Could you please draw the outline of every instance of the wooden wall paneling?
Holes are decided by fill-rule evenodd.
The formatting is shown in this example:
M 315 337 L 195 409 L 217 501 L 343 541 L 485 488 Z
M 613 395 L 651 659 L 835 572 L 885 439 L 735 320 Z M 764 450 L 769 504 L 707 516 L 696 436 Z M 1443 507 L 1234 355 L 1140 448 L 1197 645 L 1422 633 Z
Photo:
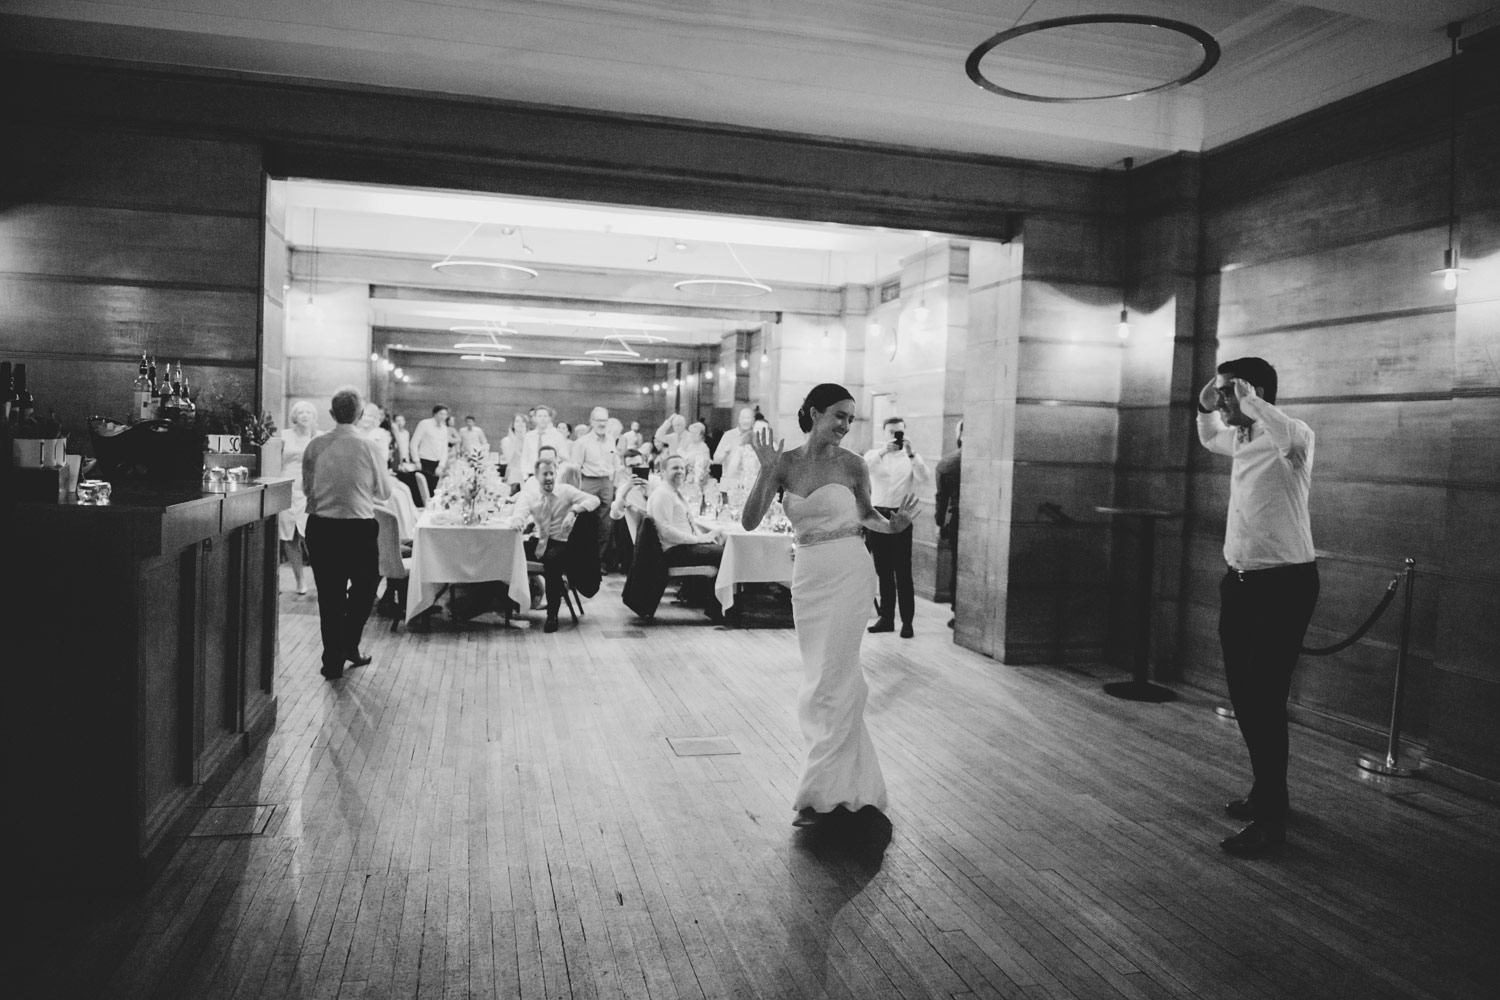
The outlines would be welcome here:
M 0 216 L 0 272 L 47 275 L 119 282 L 153 282 L 181 286 L 259 291 L 259 221 L 254 219 L 231 216 L 174 213 L 89 206 L 30 203 L 13 207 Z
M 1119 470 L 1183 469 L 1189 448 L 1199 448 L 1195 425 L 1182 407 L 1163 404 L 1154 406 L 1122 406 L 1117 412 L 1118 427 L 1116 460 Z
M 1375 732 L 1388 728 L 1397 654 L 1392 646 L 1362 642 L 1339 653 L 1322 657 L 1302 656 L 1293 676 L 1292 700 L 1302 708 L 1355 723 Z M 1409 651 L 1404 678 L 1402 733 L 1412 740 L 1425 740 L 1428 730 L 1429 685 L 1432 669 L 1431 648 L 1412 647 Z
M 1410 313 L 1451 307 L 1452 298 L 1429 273 L 1441 261 L 1440 251 L 1446 240 L 1446 228 L 1434 228 L 1381 237 L 1294 258 L 1279 259 L 1226 271 L 1219 276 L 1218 334 L 1224 336 L 1291 326 L 1307 326 L 1356 316 L 1374 318 L 1390 313 Z
M 66 354 L 137 360 L 142 350 L 154 353 L 160 361 L 254 363 L 258 296 L 250 292 L 82 282 L 15 274 L 0 275 L 0 353 L 49 355 Z
M 142 622 L 135 631 L 138 644 L 135 654 L 140 715 L 137 726 L 140 761 L 136 776 L 139 815 L 149 817 L 188 782 L 183 766 L 190 753 L 191 729 L 184 714 L 178 653 L 182 639 L 177 597 L 184 585 L 179 557 L 174 553 L 135 564 L 134 595 L 151 595 L 134 610 Z
M 28 365 L 28 381 L 40 407 L 55 410 L 68 430 L 82 430 L 85 417 L 96 414 L 123 418 L 131 411 L 132 385 L 139 359 L 122 358 L 108 362 L 89 357 L 72 356 L 36 361 Z M 200 406 L 213 403 L 216 398 L 237 399 L 250 403 L 254 400 L 255 368 L 251 366 L 234 368 L 190 363 L 185 358 L 185 366 Z
M 1422 566 L 1442 565 L 1448 525 L 1445 514 L 1447 492 L 1440 484 L 1412 485 L 1408 484 L 1351 482 L 1319 476 L 1315 461 L 1313 485 L 1309 499 L 1310 517 L 1314 544 L 1319 551 L 1356 555 L 1399 568 L 1405 558 L 1415 558 Z
M 1345 402 L 1305 404 L 1287 400 L 1286 411 L 1309 424 L 1315 435 L 1313 481 L 1316 485 L 1321 475 L 1338 479 L 1396 482 L 1440 482 L 1448 476 L 1451 451 L 1452 404 L 1450 400 L 1368 401 L 1355 399 Z
M 1106 206 L 1118 203 L 1112 200 L 1117 188 L 1116 179 L 1101 177 L 1089 200 L 1079 202 L 1069 214 L 1030 213 L 1025 218 L 1022 240 L 1026 247 L 1024 276 L 1030 282 L 1102 285 L 1118 289 L 1123 285 L 1120 265 L 1120 242 L 1123 232 L 1123 217 L 1103 215 Z
M 1449 149 L 1445 136 L 1421 144 L 1380 150 L 1355 161 L 1344 161 L 1298 177 L 1273 188 L 1261 188 L 1241 196 L 1228 191 L 1212 195 L 1214 224 L 1206 247 L 1205 266 L 1216 269 L 1321 253 L 1331 247 L 1367 242 L 1373 236 L 1432 229 L 1446 224 L 1448 207 L 1446 179 Z
M 1425 760 L 1430 771 L 1433 764 L 1446 765 L 1491 781 L 1500 780 L 1500 769 L 1495 766 L 1500 757 L 1500 728 L 1493 723 L 1500 714 L 1500 685 L 1495 679 L 1449 669 L 1434 669 L 1431 676 L 1429 743 Z M 1492 610 L 1500 600 L 1500 588 L 1491 588 L 1479 613 L 1488 623 L 1496 620 Z M 1491 634 L 1490 654 L 1496 648 Z
M 1446 305 L 1431 311 L 1307 327 L 1263 331 L 1237 335 L 1219 334 L 1220 358 L 1259 356 L 1277 366 L 1280 398 L 1414 394 L 1447 394 L 1453 382 L 1454 344 L 1454 312 Z
M 1062 404 L 1048 405 L 1023 401 L 1018 404 L 1015 411 L 1016 461 L 1059 462 L 1106 465 L 1115 461 L 1117 414 L 1113 408 Z
M 22 130 L 12 148 L 16 156 L 0 189 L 8 203 L 39 202 L 140 208 L 157 211 L 237 214 L 250 219 L 261 217 L 260 150 L 258 143 L 118 130 L 87 125 L 44 122 Z

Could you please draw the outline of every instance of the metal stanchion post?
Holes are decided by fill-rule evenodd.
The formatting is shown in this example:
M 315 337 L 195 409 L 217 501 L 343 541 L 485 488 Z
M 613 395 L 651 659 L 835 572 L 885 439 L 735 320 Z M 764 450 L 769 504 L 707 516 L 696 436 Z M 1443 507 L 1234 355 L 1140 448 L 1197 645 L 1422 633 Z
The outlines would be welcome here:
M 1417 773 L 1415 768 L 1404 766 L 1399 763 L 1399 745 L 1406 663 L 1410 638 L 1415 572 L 1415 561 L 1409 557 L 1405 562 L 1405 593 L 1395 677 L 1387 751 L 1383 759 L 1370 755 L 1362 755 L 1357 763 L 1361 769 L 1389 776 L 1407 777 Z

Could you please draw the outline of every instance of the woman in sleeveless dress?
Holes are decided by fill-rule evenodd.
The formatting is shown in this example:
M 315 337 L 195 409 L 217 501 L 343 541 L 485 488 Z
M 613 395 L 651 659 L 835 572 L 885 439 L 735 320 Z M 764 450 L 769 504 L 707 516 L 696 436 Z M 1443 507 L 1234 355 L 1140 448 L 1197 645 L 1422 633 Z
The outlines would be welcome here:
M 803 681 L 798 700 L 798 719 L 809 751 L 794 802 L 795 825 L 810 825 L 839 807 L 855 812 L 868 805 L 884 811 L 887 801 L 885 782 L 863 717 L 868 688 L 860 661 L 860 643 L 877 584 L 872 561 L 862 539 L 863 530 L 897 534 L 909 525 L 918 502 L 909 495 L 889 520 L 871 506 L 869 474 L 861 456 L 840 446 L 856 415 L 852 395 L 840 385 L 825 383 L 812 389 L 798 412 L 799 427 L 809 436 L 803 446 L 783 452 L 784 440 L 773 444 L 768 428 L 758 430 L 753 443 L 761 468 L 744 506 L 743 526 L 754 530 L 778 492 L 798 537 L 792 585 L 794 619 L 803 665 Z
M 283 446 L 281 475 L 292 479 L 292 502 L 290 507 L 278 514 L 278 530 L 282 560 L 291 564 L 297 595 L 305 595 L 307 591 L 304 576 L 305 535 L 307 526 L 306 497 L 302 489 L 301 461 L 307 444 L 318 435 L 316 407 L 309 400 L 299 400 L 291 406 L 290 415 L 291 426 L 281 431 L 280 436 Z

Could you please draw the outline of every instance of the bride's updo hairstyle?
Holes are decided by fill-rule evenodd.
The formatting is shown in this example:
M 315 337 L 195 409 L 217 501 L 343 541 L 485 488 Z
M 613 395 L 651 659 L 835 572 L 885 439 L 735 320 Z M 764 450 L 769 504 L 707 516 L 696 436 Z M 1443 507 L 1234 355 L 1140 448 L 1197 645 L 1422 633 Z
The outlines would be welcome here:
M 845 400 L 854 400 L 852 395 L 844 386 L 834 383 L 822 383 L 813 388 L 805 398 L 803 403 L 797 412 L 798 425 L 803 433 L 809 433 L 813 425 L 812 410 L 823 411 L 836 404 Z

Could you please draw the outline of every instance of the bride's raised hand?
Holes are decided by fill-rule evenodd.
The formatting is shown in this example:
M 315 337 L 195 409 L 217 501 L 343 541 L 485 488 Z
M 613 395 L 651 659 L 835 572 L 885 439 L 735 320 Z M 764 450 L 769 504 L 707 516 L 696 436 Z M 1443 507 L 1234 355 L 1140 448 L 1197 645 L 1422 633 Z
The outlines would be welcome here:
M 913 521 L 920 502 L 915 494 L 908 494 L 903 500 L 897 511 L 895 516 L 902 520 L 901 531 Z
M 776 468 L 783 451 L 785 440 L 781 439 L 773 444 L 771 432 L 768 427 L 760 427 L 755 430 L 751 443 L 761 468 L 771 470 Z

